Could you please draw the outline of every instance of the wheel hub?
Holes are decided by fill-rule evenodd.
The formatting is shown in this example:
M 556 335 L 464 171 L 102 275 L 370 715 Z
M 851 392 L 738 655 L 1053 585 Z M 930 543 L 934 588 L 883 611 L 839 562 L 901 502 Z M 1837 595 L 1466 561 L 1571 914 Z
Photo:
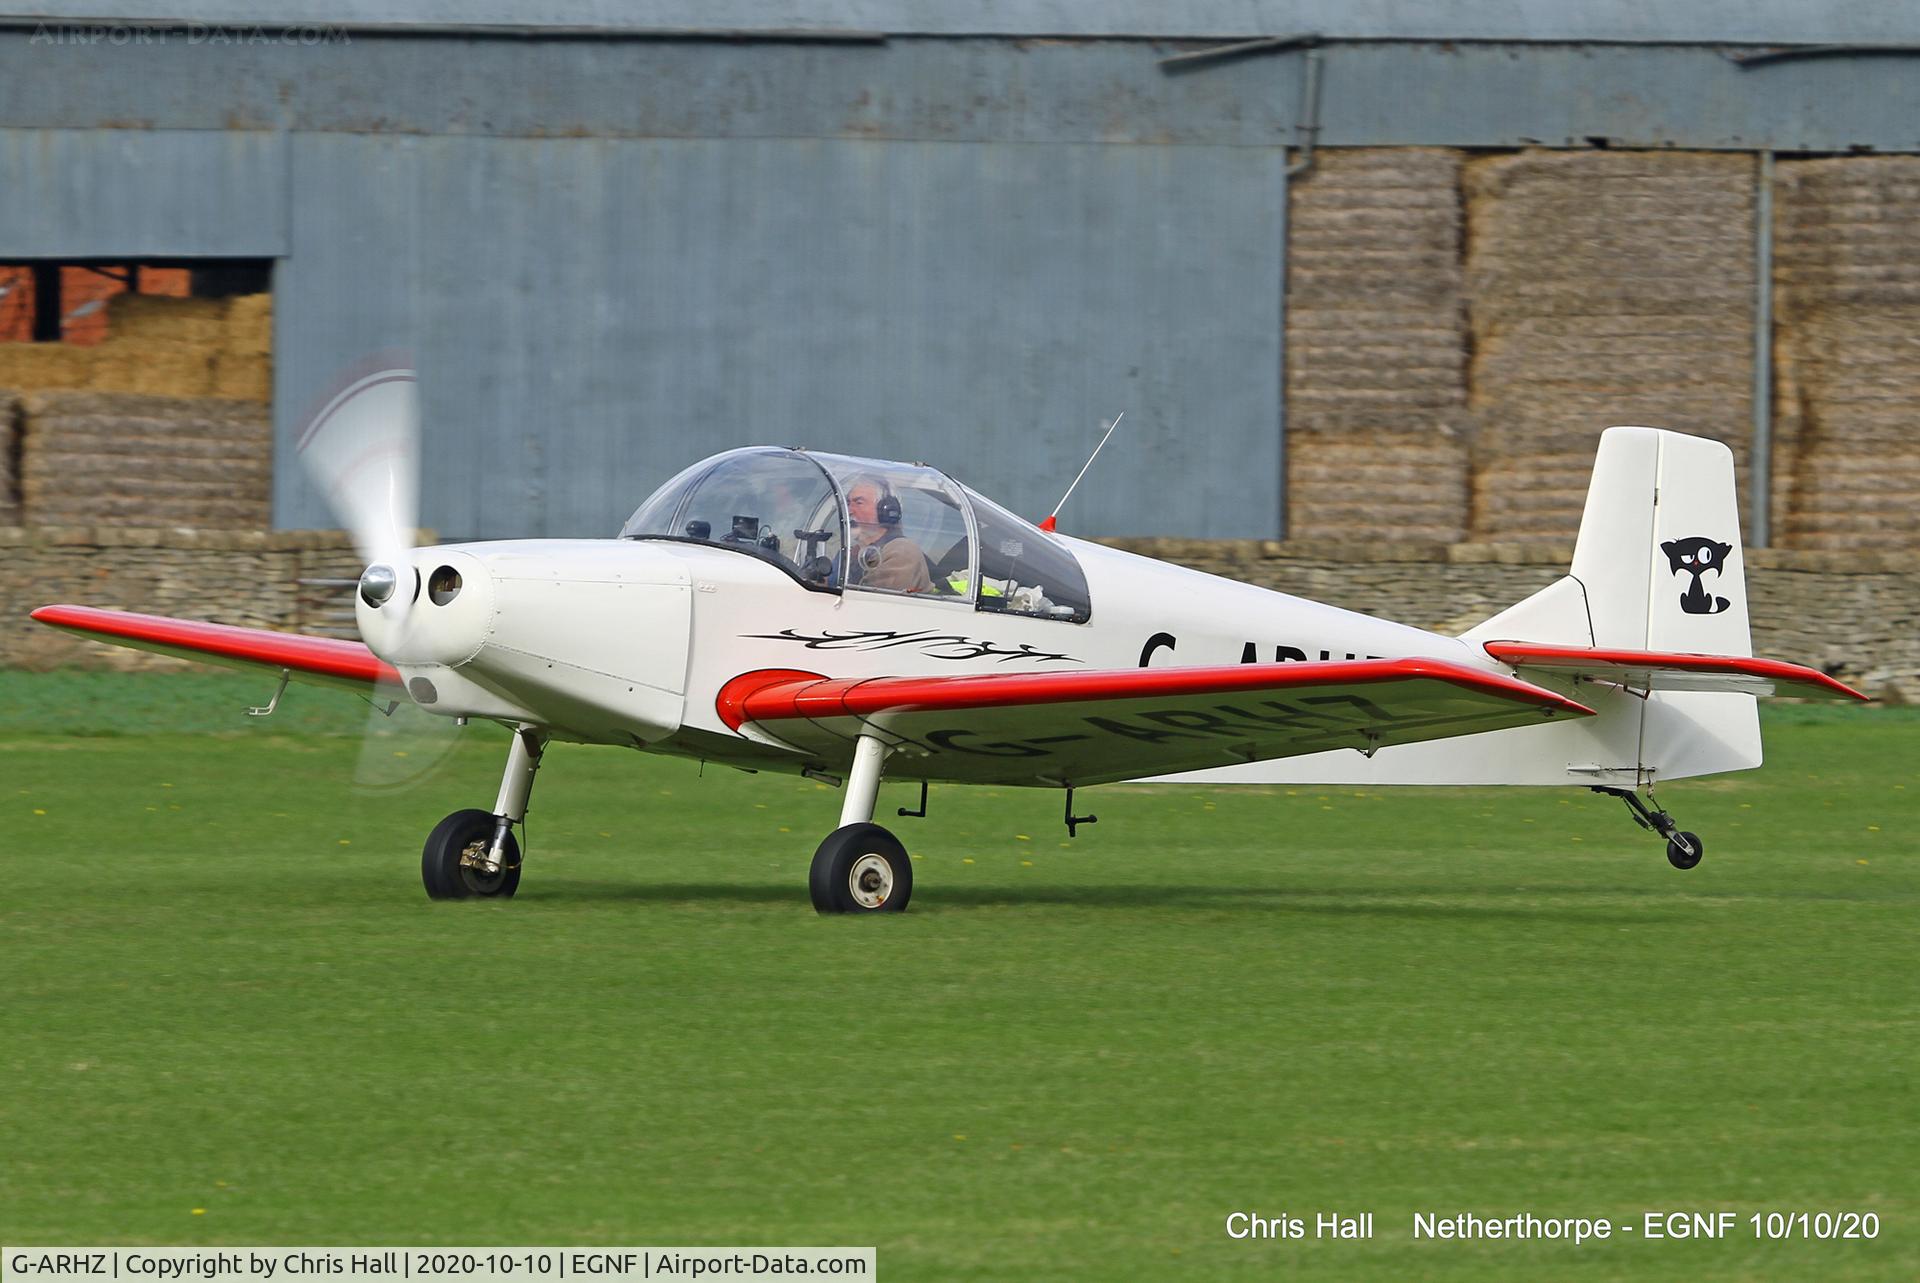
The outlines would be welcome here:
M 863 909 L 877 909 L 884 905 L 892 893 L 894 884 L 893 870 L 888 861 L 876 854 L 864 854 L 854 862 L 849 872 L 849 890 L 855 902 Z

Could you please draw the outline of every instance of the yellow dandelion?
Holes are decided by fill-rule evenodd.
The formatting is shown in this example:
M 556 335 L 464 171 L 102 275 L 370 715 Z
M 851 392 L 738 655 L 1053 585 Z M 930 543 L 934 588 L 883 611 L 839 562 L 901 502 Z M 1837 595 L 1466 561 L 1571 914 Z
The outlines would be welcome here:
M 957 1142 L 963 1142 L 967 1140 L 967 1136 L 964 1134 L 957 1133 L 953 1135 L 953 1139 Z
M 1865 866 L 1869 864 L 1869 861 L 1865 859 L 1857 859 L 1856 862 L 1857 865 Z
M 197 1207 L 192 1209 L 191 1210 L 191 1214 L 197 1216 L 206 1215 L 206 1209 L 201 1207 Z
M 44 809 L 40 808 L 35 808 L 32 813 L 37 816 L 45 816 L 48 812 Z
M 975 862 L 973 858 L 969 857 L 963 857 L 963 863 L 971 865 Z
M 1016 835 L 1017 840 L 1024 841 L 1031 841 L 1030 835 L 1020 834 Z
M 1030 860 L 1023 860 L 1021 863 L 1023 867 L 1034 867 L 1034 862 Z
M 350 840 L 346 839 L 337 840 L 339 845 L 344 846 L 350 845 Z
M 790 827 L 786 826 L 779 826 L 778 831 L 782 833 L 789 833 L 792 831 Z
M 1876 825 L 1867 825 L 1867 831 L 1872 832 L 1880 832 L 1881 830 L 1880 826 Z

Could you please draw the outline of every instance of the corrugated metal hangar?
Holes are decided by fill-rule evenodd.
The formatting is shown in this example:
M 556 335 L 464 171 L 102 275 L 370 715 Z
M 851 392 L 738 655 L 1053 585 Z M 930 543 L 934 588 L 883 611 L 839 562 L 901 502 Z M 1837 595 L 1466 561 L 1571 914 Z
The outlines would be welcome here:
M 1748 152 L 1725 221 L 1706 230 L 1763 294 L 1774 154 L 1920 152 L 1920 10 L 1835 3 L 1469 3 L 1428 10 L 1386 3 L 987 3 L 949 11 L 901 0 L 622 4 L 544 0 L 284 5 L 47 0 L 46 15 L 0 22 L 0 261 L 270 260 L 274 303 L 274 524 L 287 529 L 331 524 L 287 449 L 316 397 L 370 351 L 405 347 L 421 367 L 429 435 L 422 519 L 449 537 L 609 534 L 653 486 L 695 457 L 762 440 L 929 461 L 1035 515 L 1048 509 L 1115 412 L 1127 425 L 1075 502 L 1073 528 L 1094 534 L 1273 537 L 1286 531 L 1289 259 L 1315 251 L 1289 235 L 1290 181 L 1308 191 L 1328 148 Z M 1440 237 L 1456 278 L 1470 252 Z

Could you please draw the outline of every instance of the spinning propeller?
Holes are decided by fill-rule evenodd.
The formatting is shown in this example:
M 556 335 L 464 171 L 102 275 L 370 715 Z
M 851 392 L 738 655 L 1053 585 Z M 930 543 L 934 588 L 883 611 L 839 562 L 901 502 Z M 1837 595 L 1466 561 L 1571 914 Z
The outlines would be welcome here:
M 412 550 L 417 535 L 420 437 L 417 380 L 414 369 L 395 365 L 358 376 L 333 395 L 300 435 L 296 450 L 308 475 L 350 537 L 365 566 L 355 590 L 361 601 L 381 612 L 380 636 L 363 638 L 389 663 L 404 651 L 408 621 L 422 589 Z M 425 712 L 400 688 L 381 687 L 372 697 L 373 709 L 355 776 L 356 785 L 372 791 L 390 791 L 424 779 L 448 756 L 459 736 L 457 723 Z

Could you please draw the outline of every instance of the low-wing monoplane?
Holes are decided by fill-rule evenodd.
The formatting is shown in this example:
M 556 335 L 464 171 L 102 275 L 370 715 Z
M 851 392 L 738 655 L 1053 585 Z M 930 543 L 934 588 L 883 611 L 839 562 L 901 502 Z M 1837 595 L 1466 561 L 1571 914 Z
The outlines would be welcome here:
M 100 640 L 405 698 L 434 715 L 496 723 L 510 731 L 502 783 L 490 808 L 455 810 L 426 839 L 422 881 L 433 898 L 511 897 L 521 880 L 520 826 L 545 746 L 556 740 L 627 748 L 833 781 L 845 790 L 839 826 L 819 844 L 809 872 L 812 903 L 822 912 L 902 911 L 912 894 L 912 866 L 899 839 L 872 819 L 880 779 L 1062 789 L 1071 833 L 1076 789 L 1116 781 L 1572 785 L 1617 794 L 1662 839 L 1676 868 L 1696 865 L 1704 845 L 1653 802 L 1654 784 L 1761 764 L 1756 695 L 1864 699 L 1821 671 L 1752 656 L 1731 453 L 1716 442 L 1656 429 L 1620 426 L 1603 433 L 1569 575 L 1459 636 L 1442 635 L 1183 568 L 1041 529 L 931 467 L 771 446 L 731 450 L 691 466 L 653 493 L 613 538 L 518 540 L 412 548 L 414 461 L 411 373 L 391 369 L 357 381 L 316 418 L 300 448 L 369 562 L 355 593 L 361 643 L 67 605 L 39 608 L 36 620 Z

